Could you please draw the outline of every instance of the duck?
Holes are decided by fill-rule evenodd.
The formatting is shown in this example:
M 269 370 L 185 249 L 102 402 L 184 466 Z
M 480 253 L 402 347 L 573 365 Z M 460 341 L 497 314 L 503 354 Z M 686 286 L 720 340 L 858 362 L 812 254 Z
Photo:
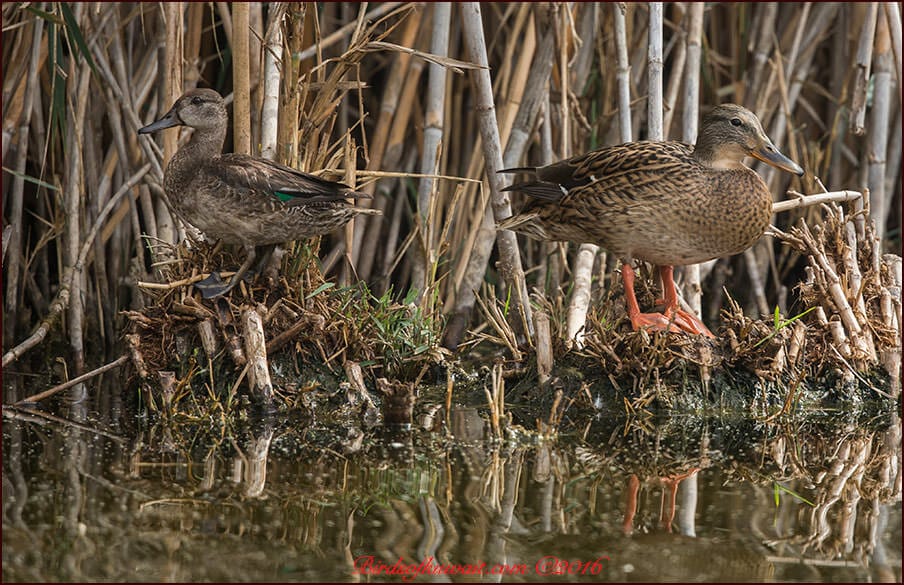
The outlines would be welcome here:
M 673 278 L 674 266 L 694 264 L 740 253 L 755 243 L 763 234 L 771 221 L 773 198 L 763 179 L 743 162 L 749 156 L 800 177 L 805 173 L 801 166 L 781 153 L 764 131 L 757 115 L 737 104 L 723 104 L 710 109 L 702 118 L 696 143 L 692 145 L 677 141 L 637 141 L 601 148 L 541 167 L 522 167 L 499 171 L 525 177 L 502 190 L 519 192 L 529 197 L 521 211 L 498 223 L 497 229 L 508 229 L 540 240 L 591 243 L 602 247 L 620 259 L 626 307 L 632 328 L 714 336 L 698 317 L 680 308 Z M 641 313 L 634 290 L 634 259 L 659 266 L 665 306 L 662 312 Z
M 246 259 L 228 282 L 224 283 L 217 271 L 195 285 L 206 299 L 214 299 L 227 294 L 250 271 L 257 274 L 265 267 L 275 247 L 280 244 L 330 233 L 360 214 L 378 215 L 380 210 L 356 206 L 348 201 L 371 197 L 342 183 L 327 180 L 263 158 L 237 153 L 222 153 L 228 127 L 228 117 L 225 99 L 214 89 L 200 88 L 186 91 L 160 119 L 139 129 L 140 136 L 182 125 L 193 129 L 190 139 L 172 157 L 165 169 L 163 187 L 170 206 L 177 216 L 200 231 L 210 240 L 243 247 Z

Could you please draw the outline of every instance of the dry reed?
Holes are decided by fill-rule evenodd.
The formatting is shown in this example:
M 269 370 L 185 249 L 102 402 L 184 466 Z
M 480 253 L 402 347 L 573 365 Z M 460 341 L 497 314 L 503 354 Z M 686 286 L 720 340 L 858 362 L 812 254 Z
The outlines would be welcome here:
M 798 191 L 869 191 L 879 257 L 900 247 L 901 172 L 900 9 L 895 3 L 841 4 L 467 4 L 445 13 L 446 5 L 387 3 L 363 7 L 294 4 L 56 4 L 4 4 L 3 157 L 4 226 L 4 364 L 41 369 L 40 355 L 29 365 L 20 358 L 57 329 L 67 341 L 71 370 L 81 373 L 100 353 L 114 351 L 127 320 L 122 312 L 155 303 L 136 283 L 164 282 L 174 263 L 189 262 L 171 246 L 194 232 L 170 216 L 160 185 L 165 163 L 178 146 L 176 132 L 163 137 L 163 148 L 135 136 L 135 129 L 166 111 L 181 91 L 200 84 L 218 89 L 232 101 L 236 127 L 227 149 L 259 152 L 301 169 L 356 183 L 385 215 L 359 219 L 345 232 L 322 238 L 316 251 L 327 278 L 362 279 L 376 292 L 431 291 L 425 309 L 446 318 L 445 342 L 453 348 L 487 325 L 490 314 L 515 331 L 504 338 L 520 352 L 531 342 L 530 289 L 571 315 L 570 327 L 552 330 L 568 340 L 587 333 L 584 317 L 598 301 L 612 297 L 610 258 L 591 247 L 541 244 L 494 231 L 494 223 L 522 203 L 501 195 L 501 167 L 546 163 L 590 148 L 636 138 L 694 139 L 698 107 L 732 100 L 754 109 L 777 144 L 809 171 Z M 752 318 L 791 313 L 803 295 L 795 289 L 813 267 L 799 246 L 783 246 L 766 237 L 744 256 L 720 260 L 684 280 L 690 304 L 708 318 L 725 305 L 725 289 Z M 776 216 L 776 227 L 786 233 L 803 222 L 813 231 L 830 219 L 823 208 L 808 205 Z M 789 188 L 789 177 L 763 169 L 777 202 Z M 305 248 L 295 243 L 282 260 L 282 271 L 297 271 Z M 492 286 L 500 311 L 474 306 L 485 283 Z M 901 306 L 899 292 L 887 286 L 889 314 Z M 849 323 L 843 323 L 853 352 L 864 350 Z M 449 31 L 448 42 L 430 32 Z M 825 190 L 816 177 L 829 178 Z

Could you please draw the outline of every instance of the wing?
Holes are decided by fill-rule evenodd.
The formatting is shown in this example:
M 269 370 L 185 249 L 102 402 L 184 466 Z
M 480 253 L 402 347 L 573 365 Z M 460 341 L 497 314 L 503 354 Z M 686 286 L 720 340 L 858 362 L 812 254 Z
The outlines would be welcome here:
M 639 141 L 600 149 L 536 169 L 512 169 L 517 172 L 528 172 L 533 180 L 514 184 L 505 190 L 519 191 L 536 199 L 528 207 L 555 202 L 566 204 L 569 199 L 585 197 L 591 194 L 602 199 L 617 193 L 621 197 L 642 199 L 646 196 L 655 197 L 658 190 L 650 187 L 662 180 L 664 175 L 672 175 L 677 180 L 690 168 L 695 168 L 691 146 L 678 142 Z
M 214 158 L 209 164 L 209 174 L 232 188 L 253 193 L 257 196 L 274 201 L 281 201 L 289 206 L 302 205 L 339 201 L 349 198 L 370 198 L 368 194 L 355 191 L 345 184 L 328 180 L 261 158 L 238 154 L 227 154 Z

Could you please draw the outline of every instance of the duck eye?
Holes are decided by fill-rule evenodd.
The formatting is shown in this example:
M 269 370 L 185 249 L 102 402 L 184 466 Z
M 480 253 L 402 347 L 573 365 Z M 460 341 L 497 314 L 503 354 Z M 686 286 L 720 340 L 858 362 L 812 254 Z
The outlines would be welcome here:
M 740 127 L 742 124 L 741 120 L 739 118 L 735 117 L 730 120 L 731 124 L 736 127 Z
M 196 96 L 192 98 L 191 103 L 194 105 L 201 105 L 203 100 L 200 97 Z

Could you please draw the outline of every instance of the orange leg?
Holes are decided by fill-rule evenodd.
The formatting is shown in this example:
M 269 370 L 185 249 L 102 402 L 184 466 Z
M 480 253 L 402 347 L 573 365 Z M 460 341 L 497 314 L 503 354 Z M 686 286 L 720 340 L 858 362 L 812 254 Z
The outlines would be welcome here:
M 635 275 L 632 267 L 626 262 L 622 266 L 622 274 L 628 314 L 634 329 L 648 328 L 654 330 L 677 332 L 683 332 L 714 337 L 705 325 L 695 316 L 679 308 L 676 289 L 673 278 L 673 266 L 660 266 L 660 274 L 662 279 L 665 299 L 665 308 L 664 313 L 641 313 L 634 290 Z
M 636 474 L 632 474 L 629 479 L 627 491 L 626 508 L 625 516 L 622 529 L 624 534 L 630 536 L 634 531 L 633 521 L 636 514 L 638 495 L 640 484 L 639 480 Z
M 693 476 L 700 471 L 700 468 L 693 468 L 685 473 L 660 479 L 663 485 L 668 489 L 668 493 L 664 490 L 661 497 L 660 524 L 667 532 L 671 533 L 676 509 L 676 496 L 679 485 L 683 480 Z
M 636 297 L 634 289 L 635 275 L 632 267 L 627 263 L 622 264 L 622 275 L 628 315 L 631 321 L 634 330 L 639 330 L 643 328 L 648 328 L 654 330 L 666 330 L 674 332 L 681 332 L 677 325 L 671 324 L 666 316 L 660 313 L 641 313 Z
M 667 319 L 681 330 L 692 334 L 701 335 L 712 338 L 715 337 L 701 320 L 691 313 L 685 311 L 679 307 L 678 299 L 673 276 L 673 266 L 664 265 L 659 267 L 665 299 L 665 305 L 664 314 Z

